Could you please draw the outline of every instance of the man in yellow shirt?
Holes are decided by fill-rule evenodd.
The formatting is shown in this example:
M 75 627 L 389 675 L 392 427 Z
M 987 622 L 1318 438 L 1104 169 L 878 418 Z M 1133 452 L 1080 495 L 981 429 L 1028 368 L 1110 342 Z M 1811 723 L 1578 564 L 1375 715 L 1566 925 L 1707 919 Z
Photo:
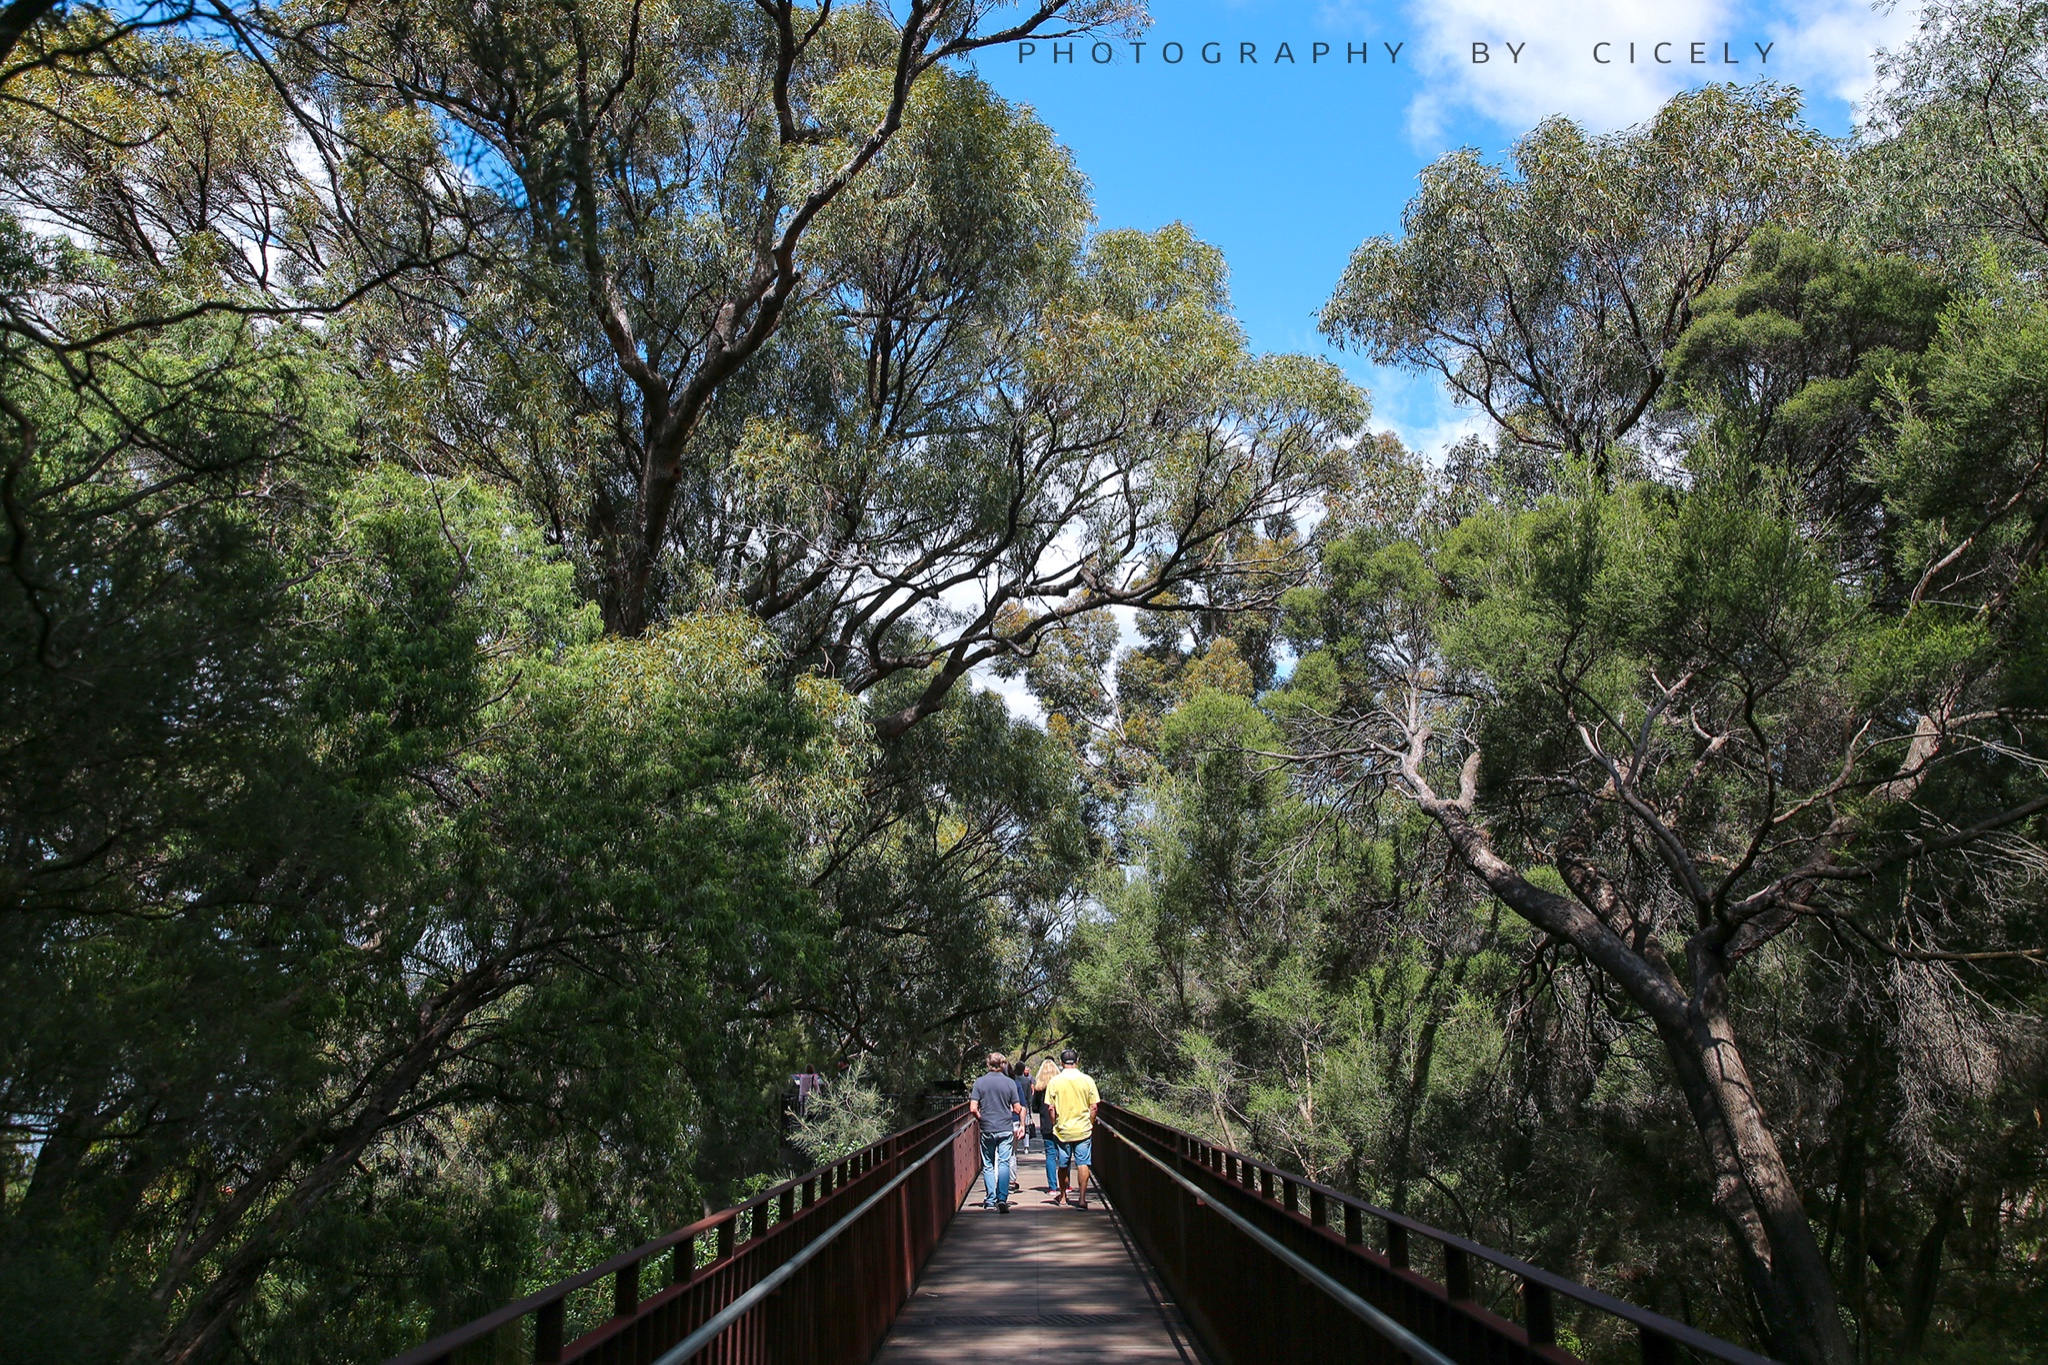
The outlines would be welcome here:
M 1077 1068 L 1078 1055 L 1071 1047 L 1061 1054 L 1062 1070 L 1046 1086 L 1046 1109 L 1053 1122 L 1053 1146 L 1059 1166 L 1060 1188 L 1052 1203 L 1065 1203 L 1070 1171 L 1074 1195 L 1072 1206 L 1085 1211 L 1087 1186 L 1090 1174 L 1092 1132 L 1100 1097 L 1094 1080 Z

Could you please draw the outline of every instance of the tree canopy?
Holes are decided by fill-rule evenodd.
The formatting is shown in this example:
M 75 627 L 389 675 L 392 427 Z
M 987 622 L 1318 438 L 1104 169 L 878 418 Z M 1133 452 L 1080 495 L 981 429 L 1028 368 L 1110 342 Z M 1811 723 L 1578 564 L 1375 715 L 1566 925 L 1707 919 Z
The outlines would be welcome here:
M 1053 131 L 975 76 L 975 52 L 1144 23 L 1137 5 L 573 0 L 551 6 L 343 3 L 58 8 L 26 0 L 0 11 L 0 1306 L 22 1360 L 379 1360 L 954 1092 L 987 1052 L 1078 1044 L 1114 1098 L 1802 1365 L 2031 1360 L 2044 1336 L 2048 960 L 2048 301 L 2040 271 L 2045 11 L 2031 0 L 1932 6 L 1851 141 L 1819 136 L 1788 88 L 1710 86 L 1615 134 L 1547 120 L 1497 163 L 1466 149 L 1429 166 L 1396 234 L 1363 242 L 1322 313 L 1333 343 L 1439 380 L 1487 426 L 1447 451 L 1408 451 L 1329 359 L 1258 353 L 1233 315 L 1225 259 L 1186 227 L 1105 228 Z M 786 1131 L 779 1099 L 793 1071 L 831 1075 L 830 1103 Z M 1591 1318 L 1559 1324 L 1585 1360 L 1633 1358 Z M 988 677 L 1028 689 L 1043 723 L 1014 715 Z

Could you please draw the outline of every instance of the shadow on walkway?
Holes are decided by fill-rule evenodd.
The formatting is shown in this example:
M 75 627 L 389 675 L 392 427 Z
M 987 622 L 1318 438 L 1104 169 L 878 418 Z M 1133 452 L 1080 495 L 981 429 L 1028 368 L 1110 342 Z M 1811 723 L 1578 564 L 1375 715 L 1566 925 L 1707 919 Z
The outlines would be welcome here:
M 1026 1182 L 1007 1215 L 980 1209 L 983 1191 L 977 1179 L 874 1360 L 876 1365 L 905 1365 L 984 1358 L 993 1350 L 1014 1350 L 1020 1359 L 1144 1362 L 1160 1365 L 1209 1365 L 1164 1288 L 1153 1275 L 1111 1207 L 1092 1188 L 1087 1211 L 1052 1205 L 1043 1187 L 1043 1158 L 1020 1155 L 1017 1165 Z

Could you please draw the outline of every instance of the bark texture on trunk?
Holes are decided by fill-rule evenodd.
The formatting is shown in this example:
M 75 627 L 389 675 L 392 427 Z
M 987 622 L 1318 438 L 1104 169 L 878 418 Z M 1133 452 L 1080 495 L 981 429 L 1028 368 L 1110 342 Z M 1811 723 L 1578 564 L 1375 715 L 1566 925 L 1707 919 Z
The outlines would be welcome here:
M 1728 1228 L 1771 1341 L 1772 1351 L 1791 1365 L 1851 1365 L 1855 1353 L 1840 1320 L 1835 1286 L 1798 1190 L 1768 1124 L 1723 1006 L 1724 982 L 1690 1000 L 1688 1029 L 1658 1029 L 1713 1169 L 1715 1210 Z

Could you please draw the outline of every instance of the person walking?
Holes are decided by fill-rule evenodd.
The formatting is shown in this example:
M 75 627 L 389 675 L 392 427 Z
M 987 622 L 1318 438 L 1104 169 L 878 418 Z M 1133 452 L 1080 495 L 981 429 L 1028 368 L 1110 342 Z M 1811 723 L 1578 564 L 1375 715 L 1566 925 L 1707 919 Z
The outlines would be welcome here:
M 1008 1073 L 1007 1059 L 997 1051 L 987 1055 L 987 1071 L 975 1082 L 970 1095 L 970 1110 L 978 1121 L 985 1197 L 981 1207 L 1009 1213 L 1009 1190 L 1015 1137 L 1022 1131 L 1022 1106 L 1018 1103 L 1015 1083 Z
M 1018 1156 L 1030 1155 L 1030 1071 L 1025 1068 L 1021 1053 L 1017 1060 L 1004 1069 L 1004 1074 L 1010 1077 L 1010 1088 L 1018 1093 L 1018 1136 L 1016 1146 L 1010 1155 L 1010 1190 L 1024 1189 L 1024 1181 L 1018 1177 Z
M 1071 1047 L 1061 1052 L 1061 1069 L 1046 1088 L 1047 1107 L 1053 1120 L 1053 1141 L 1059 1150 L 1062 1184 L 1052 1203 L 1066 1203 L 1066 1183 L 1070 1173 L 1074 1195 L 1071 1206 L 1085 1211 L 1088 1181 L 1091 1173 L 1092 1134 L 1100 1098 L 1094 1080 L 1078 1068 L 1078 1055 Z
M 1046 1192 L 1051 1195 L 1058 1186 L 1057 1154 L 1052 1138 L 1050 1118 L 1046 1111 L 1046 1088 L 1059 1072 L 1058 1063 L 1049 1055 L 1042 1060 L 1032 1084 L 1031 1097 L 1031 1109 L 1036 1117 L 1039 1136 L 1046 1164 L 1047 1178 Z
M 1032 1088 L 1032 1072 L 1020 1054 L 1020 1058 L 1010 1071 L 1021 1109 L 1022 1132 L 1018 1145 L 1018 1156 L 1027 1155 L 1029 1151 L 1031 1120 Z

